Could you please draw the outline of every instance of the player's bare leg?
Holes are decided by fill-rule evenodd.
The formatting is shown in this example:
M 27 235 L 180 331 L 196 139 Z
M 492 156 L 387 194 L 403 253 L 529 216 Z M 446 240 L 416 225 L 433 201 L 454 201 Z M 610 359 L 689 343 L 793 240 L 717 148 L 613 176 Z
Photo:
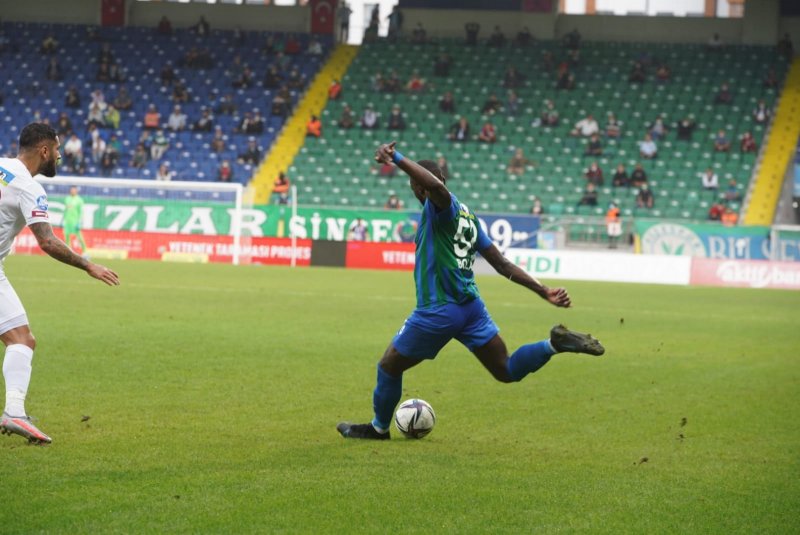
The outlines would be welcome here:
M 6 345 L 6 350 L 3 365 L 3 373 L 6 385 L 6 405 L 0 421 L 0 433 L 9 435 L 16 434 L 28 439 L 31 443 L 44 444 L 52 442 L 51 438 L 36 427 L 26 413 L 24 403 L 31 375 L 31 363 L 35 346 L 35 340 L 27 324 L 8 330 L 0 336 L 0 340 Z

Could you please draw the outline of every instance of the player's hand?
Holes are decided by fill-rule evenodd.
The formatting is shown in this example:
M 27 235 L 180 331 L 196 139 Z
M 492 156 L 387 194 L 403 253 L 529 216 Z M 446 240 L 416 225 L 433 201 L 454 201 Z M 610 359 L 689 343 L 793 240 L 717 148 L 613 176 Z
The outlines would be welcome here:
M 546 291 L 545 299 L 550 303 L 555 306 L 560 307 L 567 308 L 571 306 L 571 300 L 566 289 L 564 288 L 548 288 Z
M 86 270 L 88 274 L 92 277 L 105 283 L 110 286 L 116 286 L 120 284 L 118 275 L 113 271 L 101 265 L 90 263 Z
M 375 157 L 376 162 L 384 164 L 392 162 L 395 151 L 396 141 L 394 141 L 388 144 L 383 144 L 378 148 L 376 152 Z

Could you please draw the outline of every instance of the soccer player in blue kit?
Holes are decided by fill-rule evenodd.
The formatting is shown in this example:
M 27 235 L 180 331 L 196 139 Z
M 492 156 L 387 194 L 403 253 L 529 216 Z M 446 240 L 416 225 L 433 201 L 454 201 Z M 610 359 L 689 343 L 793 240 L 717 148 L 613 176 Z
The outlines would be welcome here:
M 415 162 L 403 156 L 392 143 L 379 146 L 375 158 L 378 163 L 393 162 L 410 177 L 410 187 L 423 206 L 421 219 L 416 236 L 416 258 L 414 272 L 416 286 L 417 306 L 397 333 L 378 364 L 377 383 L 373 395 L 374 419 L 369 423 L 361 424 L 339 423 L 337 429 L 344 438 L 375 439 L 390 439 L 389 429 L 395 407 L 401 398 L 403 373 L 424 360 L 433 358 L 453 338 L 465 345 L 497 380 L 506 383 L 516 382 L 545 365 L 554 354 L 562 352 L 584 353 L 599 356 L 604 353 L 603 345 L 590 335 L 572 331 L 561 325 L 551 328 L 549 339 L 522 346 L 509 356 L 507 349 L 479 294 L 472 269 L 476 252 L 480 253 L 499 274 L 537 294 L 556 307 L 568 307 L 572 304 L 565 288 L 548 288 L 504 257 L 482 230 L 476 216 L 447 189 L 442 172 L 434 162 L 427 160 Z

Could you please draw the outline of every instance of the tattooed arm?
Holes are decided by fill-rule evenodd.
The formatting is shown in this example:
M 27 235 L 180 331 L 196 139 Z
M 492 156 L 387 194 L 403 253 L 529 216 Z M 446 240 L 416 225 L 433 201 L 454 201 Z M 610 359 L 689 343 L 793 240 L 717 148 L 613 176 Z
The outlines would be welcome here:
M 90 276 L 99 280 L 109 285 L 119 285 L 119 279 L 116 273 L 109 269 L 101 265 L 95 264 L 75 253 L 62 241 L 55 236 L 49 223 L 43 222 L 39 223 L 34 223 L 28 226 L 36 238 L 39 245 L 42 250 L 51 257 L 61 262 L 86 271 Z

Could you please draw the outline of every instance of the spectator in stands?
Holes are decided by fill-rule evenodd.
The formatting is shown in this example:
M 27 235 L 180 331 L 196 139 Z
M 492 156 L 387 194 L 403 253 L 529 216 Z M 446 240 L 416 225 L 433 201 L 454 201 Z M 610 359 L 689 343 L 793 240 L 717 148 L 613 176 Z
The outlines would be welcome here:
M 347 42 L 349 34 L 349 23 L 352 12 L 351 8 L 347 4 L 346 2 L 342 2 L 337 12 L 337 16 L 339 21 L 339 41 L 345 43 Z
M 160 71 L 160 78 L 162 85 L 167 86 L 171 85 L 176 79 L 176 75 L 171 62 L 167 61 Z
M 309 43 L 306 54 L 313 56 L 321 56 L 323 53 L 323 48 L 321 43 L 316 37 L 312 37 Z
M 639 148 L 640 156 L 645 159 L 653 159 L 657 157 L 658 151 L 657 146 L 655 142 L 652 138 L 651 134 L 646 133 L 643 141 L 639 142 Z
M 572 91 L 575 87 L 575 79 L 574 75 L 567 70 L 564 70 L 558 77 L 556 84 L 556 90 L 565 90 Z
M 621 214 L 620 210 L 615 203 L 611 202 L 607 211 L 605 219 L 606 221 L 606 228 L 609 241 L 608 247 L 613 249 L 617 248 L 617 243 L 622 233 Z
M 106 148 L 102 155 L 100 165 L 104 173 L 109 177 L 113 172 L 113 170 L 117 167 L 119 159 L 119 153 L 114 149 L 110 143 L 108 143 Z
M 105 126 L 114 130 L 119 129 L 121 120 L 121 116 L 119 111 L 113 105 L 109 105 L 106 110 L 104 116 L 104 120 Z
M 214 127 L 214 119 L 209 108 L 203 107 L 202 109 L 200 118 L 194 123 L 192 129 L 198 132 L 212 132 Z
M 171 95 L 172 101 L 177 104 L 189 102 L 189 92 L 185 85 L 182 81 L 176 81 L 173 86 L 172 97 Z
M 126 86 L 120 86 L 118 93 L 113 102 L 113 104 L 118 110 L 127 111 L 131 109 L 133 105 L 132 99 L 127 90 Z
M 589 206 L 593 207 L 598 205 L 598 194 L 595 185 L 590 182 L 586 185 L 583 195 L 579 201 L 577 206 Z
M 222 161 L 218 169 L 217 174 L 217 182 L 232 182 L 234 175 L 233 170 L 228 159 Z
M 516 148 L 514 155 L 509 162 L 507 166 L 507 170 L 508 174 L 513 175 L 520 176 L 524 174 L 526 168 L 531 162 L 524 156 L 524 152 L 522 148 Z
M 413 29 L 412 33 L 411 42 L 415 44 L 425 44 L 427 41 L 427 34 L 421 22 L 418 22 L 416 27 Z
M 399 210 L 403 208 L 403 203 L 396 194 L 391 194 L 385 203 L 384 208 L 388 210 Z M 392 166 L 395 167 L 397 166 Z
M 49 61 L 48 65 L 46 69 L 45 76 L 47 80 L 55 81 L 59 81 L 63 79 L 63 74 L 59 63 L 57 57 L 51 57 Z
M 714 192 L 718 191 L 719 185 L 719 180 L 717 175 L 712 168 L 709 167 L 701 176 L 701 182 L 703 189 Z
M 135 149 L 130 162 L 130 167 L 140 169 L 144 168 L 147 164 L 148 160 L 148 155 L 145 147 L 143 143 L 138 143 Z
M 441 52 L 437 58 L 434 64 L 434 75 L 438 77 L 446 77 L 450 75 L 450 71 L 452 64 L 452 59 L 450 55 L 445 52 Z
M 649 133 L 651 137 L 654 141 L 659 141 L 664 138 L 668 130 L 663 120 L 662 116 L 659 115 L 649 127 Z
M 582 38 L 580 34 L 577 29 L 573 29 L 573 31 L 565 35 L 563 41 L 564 46 L 569 49 L 576 49 L 580 48 Z
M 732 202 L 741 200 L 742 196 L 735 179 L 731 178 L 728 183 L 728 185 L 724 194 L 724 197 L 726 201 Z
M 383 75 L 382 71 L 377 71 L 371 78 L 371 87 L 374 91 L 379 92 L 386 92 L 386 80 Z
M 341 97 L 342 91 L 342 85 L 338 79 L 333 79 L 328 89 L 328 96 L 329 100 L 337 100 Z
M 691 118 L 687 116 L 677 123 L 676 127 L 677 135 L 677 139 L 684 141 L 691 141 L 693 133 L 696 127 L 695 122 Z
M 771 113 L 764 100 L 762 99 L 758 101 L 757 107 L 752 111 L 753 119 L 756 123 L 763 124 L 767 123 L 770 117 Z
M 125 81 L 126 77 L 125 72 L 119 63 L 120 62 L 112 62 L 109 66 L 109 77 L 112 82 L 121 82 Z
M 777 53 L 785 57 L 787 61 L 791 61 L 794 55 L 793 44 L 791 39 L 788 33 L 785 33 L 783 37 L 778 41 L 777 46 Z
M 544 106 L 540 115 L 541 122 L 544 126 L 553 127 L 559 125 L 559 113 L 555 107 L 554 101 L 548 99 L 544 101 Z
M 245 66 L 238 77 L 234 79 L 231 85 L 235 88 L 240 89 L 247 89 L 253 87 L 254 83 L 254 76 L 252 71 L 249 66 Z M 295 68 L 291 74 L 297 74 L 298 72 Z M 293 84 L 292 83 L 290 78 L 289 85 Z
M 740 151 L 743 153 L 756 153 L 758 149 L 756 142 L 750 131 L 747 131 L 741 136 L 740 141 Z
M 727 105 L 731 104 L 733 100 L 733 96 L 730 90 L 728 83 L 724 83 L 720 86 L 720 90 L 716 94 L 714 100 L 715 104 Z
M 388 39 L 391 41 L 396 41 L 400 36 L 402 29 L 404 17 L 402 12 L 399 6 L 395 5 L 387 18 L 388 23 Z
M 89 110 L 87 116 L 87 125 L 94 125 L 100 127 L 105 125 L 105 120 L 103 107 L 98 102 L 94 102 L 90 104 Z
M 449 180 L 450 176 L 448 164 L 447 160 L 443 156 L 439 155 L 437 159 L 437 165 L 442 172 L 443 177 L 447 180 Z
M 378 127 L 378 118 L 377 114 L 373 109 L 371 105 L 368 105 L 365 110 L 362 116 L 361 121 L 361 127 L 364 129 L 374 129 Z
M 612 186 L 617 187 L 624 187 L 626 188 L 630 186 L 630 180 L 624 164 L 618 164 L 615 172 L 612 178 Z
M 715 152 L 729 152 L 730 148 L 730 142 L 724 129 L 720 129 L 714 139 L 713 147 Z
M 56 40 L 54 35 L 51 33 L 42 41 L 40 49 L 41 53 L 46 54 L 55 54 L 58 50 L 59 46 L 59 42 Z
M 73 129 L 72 123 L 68 116 L 66 112 L 61 112 L 55 126 L 60 138 L 66 140 L 68 136 L 72 133 Z
M 75 86 L 71 86 L 65 96 L 65 106 L 71 108 L 81 108 L 81 101 L 80 96 Z
M 420 93 L 426 89 L 426 81 L 420 77 L 418 71 L 414 70 L 409 80 L 406 85 L 406 90 L 410 93 Z
M 345 104 L 342 110 L 342 113 L 338 122 L 338 126 L 341 128 L 348 129 L 352 128 L 354 125 L 354 120 L 353 113 L 351 107 L 347 104 Z
M 254 165 L 258 164 L 261 160 L 261 151 L 256 142 L 256 138 L 250 138 L 246 149 L 244 153 L 239 154 L 239 159 L 241 163 Z
M 154 137 L 150 146 L 151 158 L 153 160 L 160 160 L 169 147 L 169 140 L 162 129 L 158 129 Z
M 622 123 L 617 119 L 614 113 L 609 113 L 607 119 L 606 127 L 605 132 L 607 137 L 615 139 L 621 135 L 621 127 Z
M 727 207 L 722 215 L 721 220 L 722 224 L 726 226 L 735 226 L 738 221 L 738 213 L 730 207 Z
M 644 66 L 639 62 L 635 62 L 630 72 L 628 79 L 629 83 L 644 83 L 646 80 L 646 74 Z
M 482 114 L 489 115 L 493 114 L 501 108 L 501 104 L 498 98 L 495 93 L 492 93 L 483 104 L 481 111 Z
M 594 161 L 590 165 L 588 169 L 584 172 L 584 178 L 590 183 L 596 186 L 602 186 L 604 183 L 604 179 L 603 172 L 598 163 L 599 162 Z
M 375 5 L 372 11 L 369 22 L 364 32 L 363 38 L 363 42 L 368 43 L 372 43 L 376 41 L 378 37 L 379 21 L 379 6 Z
M 283 77 L 280 72 L 277 66 L 271 65 L 266 72 L 263 81 L 263 87 L 267 89 L 274 89 L 279 88 L 283 81 Z
M 514 65 L 509 65 L 504 74 L 503 82 L 503 86 L 508 89 L 514 89 L 518 88 L 524 83 L 525 77 Z
M 648 178 L 646 172 L 645 172 L 641 163 L 637 163 L 634 170 L 631 174 L 630 180 L 630 184 L 634 187 L 640 187 L 648 182 Z
M 461 117 L 458 121 L 452 125 L 449 131 L 448 138 L 452 141 L 469 141 L 470 137 L 470 126 L 466 117 Z
M 64 145 L 63 149 L 65 164 L 70 168 L 72 172 L 79 172 L 79 169 L 82 169 L 84 159 L 83 150 L 83 144 L 79 137 L 74 133 L 72 133 Z
M 723 42 L 721 38 L 718 33 L 714 33 L 710 39 L 708 40 L 706 48 L 710 51 L 715 51 L 719 50 L 723 46 Z
M 779 81 L 775 70 L 771 68 L 768 72 L 764 79 L 763 86 L 767 88 L 773 89 L 778 87 Z
M 397 72 L 394 68 L 390 73 L 388 78 L 384 80 L 383 89 L 384 92 L 393 93 L 401 91 L 402 84 Z
M 392 109 L 388 118 L 387 125 L 388 130 L 398 130 L 400 131 L 405 130 L 406 126 L 405 120 L 402 113 L 399 105 L 395 104 Z
M 286 84 L 292 89 L 302 89 L 306 82 L 306 77 L 302 74 L 297 66 L 293 66 L 287 77 Z
M 216 125 L 214 129 L 214 135 L 210 143 L 210 147 L 212 151 L 218 154 L 222 152 L 226 149 L 226 141 L 222 129 L 221 125 Z
M 491 47 L 498 48 L 505 46 L 506 42 L 506 38 L 499 26 L 495 26 L 493 33 L 490 36 L 487 41 L 487 46 Z
M 160 128 L 161 124 L 161 118 L 160 114 L 157 110 L 155 104 L 150 103 L 143 119 L 143 124 L 144 128 L 149 129 L 156 129 Z
M 316 115 L 312 115 L 310 119 L 306 125 L 306 136 L 309 136 L 319 138 L 322 136 L 322 124 L 320 120 Z
M 169 162 L 164 162 L 159 165 L 156 173 L 155 180 L 158 181 L 171 181 L 175 174 L 173 171 L 171 171 Z
M 603 147 L 602 143 L 598 134 L 593 134 L 590 138 L 587 144 L 585 154 L 587 156 L 601 156 L 603 153 Z
M 439 108 L 441 112 L 448 113 L 455 113 L 455 103 L 453 97 L 452 91 L 447 91 L 442 97 L 439 101 Z
M 363 219 L 359 217 L 350 225 L 347 238 L 348 241 L 369 241 L 370 239 L 368 227 L 367 223 Z
M 531 209 L 530 211 L 531 215 L 542 216 L 545 212 L 543 206 L 539 198 L 534 198 Z
M 725 210 L 725 205 L 721 201 L 717 200 L 710 207 L 708 213 L 708 219 L 712 221 L 720 221 L 723 214 Z
M 476 46 L 478 43 L 478 36 L 480 28 L 480 24 L 473 22 L 465 23 L 466 41 L 467 46 Z
M 228 93 L 222 96 L 219 101 L 215 110 L 219 114 L 227 115 L 231 115 L 236 113 L 237 109 L 235 102 L 232 95 Z
M 170 20 L 166 16 L 162 16 L 157 26 L 157 33 L 161 35 L 171 35 L 172 31 L 172 26 Z
M 555 67 L 555 59 L 553 53 L 550 51 L 543 51 L 542 56 L 542 64 L 541 68 L 544 73 L 548 73 L 552 71 Z
M 495 143 L 497 139 L 497 135 L 495 126 L 490 122 L 486 121 L 480 131 L 478 137 L 479 141 L 486 143 Z
M 200 37 L 204 38 L 209 36 L 210 31 L 210 27 L 208 23 L 202 15 L 197 24 L 192 27 L 193 31 Z
M 514 45 L 518 47 L 526 47 L 530 45 L 533 41 L 533 37 L 528 27 L 524 26 L 517 34 L 514 40 Z
M 577 68 L 580 63 L 580 49 L 574 49 L 572 50 L 568 50 L 567 54 L 568 58 L 567 63 L 570 68 Z
M 377 170 L 377 173 L 382 177 L 391 178 L 395 176 L 397 170 L 397 166 L 396 166 L 390 162 L 383 162 Z M 375 168 L 371 168 L 371 172 L 375 172 Z
M 583 119 L 577 122 L 571 132 L 572 136 L 590 137 L 595 134 L 599 133 L 599 126 L 597 122 L 590 113 Z
M 105 151 L 106 147 L 106 143 L 100 134 L 99 130 L 95 129 L 91 131 L 90 140 L 91 138 L 91 155 L 93 163 L 100 163 L 102 156 Z
M 661 84 L 665 84 L 670 81 L 671 77 L 671 70 L 666 64 L 662 63 L 657 67 L 655 75 L 656 79 L 656 83 Z
M 636 203 L 638 208 L 645 208 L 649 209 L 653 208 L 654 204 L 654 197 L 651 190 L 649 188 L 647 183 L 642 184 L 636 197 Z
M 293 56 L 300 54 L 302 50 L 301 44 L 299 39 L 296 34 L 290 34 L 286 39 L 284 47 L 284 53 L 288 55 Z
M 96 81 L 107 83 L 111 80 L 110 72 L 108 63 L 103 62 L 99 64 L 98 69 L 96 73 Z
M 518 113 L 520 104 L 520 100 L 517 94 L 514 90 L 508 90 L 505 106 L 506 113 L 510 116 L 516 116 Z
M 274 182 L 273 187 L 273 192 L 280 194 L 286 194 L 289 192 L 291 185 L 290 181 L 284 172 L 279 172 L 278 176 Z
M 168 118 L 167 124 L 167 128 L 175 132 L 185 130 L 187 123 L 187 117 L 185 113 L 184 114 L 180 106 L 181 105 L 175 105 L 172 112 Z
M 284 85 L 276 94 L 273 98 L 271 108 L 272 115 L 284 117 L 288 116 L 291 108 L 291 96 L 288 87 Z
M 252 119 L 248 125 L 245 133 L 252 134 L 264 134 L 265 125 L 263 117 L 262 117 L 258 108 L 255 108 L 252 113 Z

